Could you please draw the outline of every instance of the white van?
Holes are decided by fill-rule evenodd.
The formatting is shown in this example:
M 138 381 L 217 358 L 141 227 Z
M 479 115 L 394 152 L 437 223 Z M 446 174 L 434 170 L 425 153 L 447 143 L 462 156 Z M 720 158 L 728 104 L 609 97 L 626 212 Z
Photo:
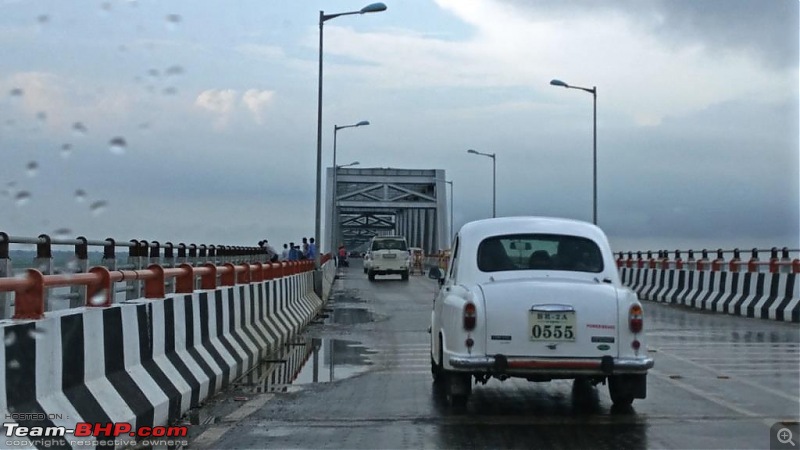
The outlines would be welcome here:
M 365 258 L 365 270 L 370 281 L 374 281 L 376 275 L 400 274 L 403 281 L 409 280 L 410 260 L 410 256 L 406 239 L 402 236 L 377 236 L 372 239 L 369 249 Z

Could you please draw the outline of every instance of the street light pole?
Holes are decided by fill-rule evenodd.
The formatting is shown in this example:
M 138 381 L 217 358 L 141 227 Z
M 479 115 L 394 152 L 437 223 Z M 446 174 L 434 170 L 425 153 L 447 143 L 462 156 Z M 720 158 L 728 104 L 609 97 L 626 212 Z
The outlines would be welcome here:
M 593 97 L 593 224 L 597 225 L 597 90 L 596 86 L 589 88 L 576 86 L 572 86 L 558 79 L 554 79 L 549 83 L 552 85 L 572 89 L 576 89 L 591 93 Z
M 454 236 L 454 218 L 453 214 L 454 202 L 454 188 L 453 181 L 444 181 L 450 185 L 451 198 L 450 201 L 450 233 L 451 243 Z
M 333 165 L 333 170 L 334 174 L 333 179 L 334 184 L 331 209 L 331 242 L 331 251 L 335 259 L 336 242 L 338 234 L 338 230 L 337 197 L 336 182 L 338 169 L 341 168 L 359 165 L 359 161 L 355 161 L 348 164 L 337 166 Z
M 335 240 L 336 236 L 335 232 L 336 214 L 337 180 L 336 152 L 337 144 L 337 134 L 340 129 L 350 128 L 370 125 L 369 121 L 364 120 L 355 124 L 342 126 L 334 125 L 334 132 L 333 157 L 333 165 L 332 163 L 333 171 L 332 179 L 333 185 L 332 191 L 331 228 L 331 239 L 330 246 L 332 254 L 336 249 L 336 244 Z M 357 165 L 358 161 L 347 165 L 345 166 Z
M 362 14 L 383 11 L 387 9 L 386 5 L 382 3 L 374 3 L 368 5 L 357 11 L 325 15 L 324 11 L 320 11 L 319 16 L 319 46 L 318 69 L 318 92 L 317 137 L 316 180 L 315 228 L 315 241 L 317 248 L 315 259 L 315 268 L 319 269 L 321 260 L 321 197 L 322 143 L 322 122 L 323 62 L 323 26 L 325 21 L 344 15 Z
M 492 158 L 493 168 L 493 188 L 492 217 L 495 218 L 496 216 L 496 154 L 494 153 L 488 154 L 490 153 L 483 153 L 472 149 L 468 149 L 467 153 L 485 156 Z

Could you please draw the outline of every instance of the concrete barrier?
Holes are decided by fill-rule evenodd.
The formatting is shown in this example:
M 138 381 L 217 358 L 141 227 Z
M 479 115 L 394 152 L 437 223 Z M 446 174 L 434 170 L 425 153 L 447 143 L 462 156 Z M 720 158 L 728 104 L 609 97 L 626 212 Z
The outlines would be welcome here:
M 73 429 L 78 422 L 103 423 L 129 423 L 134 427 L 166 425 L 174 422 L 190 409 L 218 393 L 258 364 L 260 360 L 284 345 L 313 319 L 324 303 L 313 291 L 313 272 L 304 272 L 271 280 L 174 295 L 161 299 L 139 299 L 102 307 L 84 307 L 46 313 L 44 318 L 37 320 L 0 320 L 5 342 L 0 348 L 0 373 L 4 379 L 0 393 L 0 406 L 5 422 L 27 427 L 58 426 Z M 67 435 L 63 438 L 47 438 L 48 444 L 28 440 L 26 448 L 91 448 L 94 440 Z M 325 264 L 323 271 L 326 280 L 333 280 L 333 264 Z M 0 442 L 0 448 L 7 448 L 6 442 Z
M 691 270 L 659 268 L 641 268 L 621 267 L 620 272 L 623 283 L 635 291 L 641 299 L 688 306 L 694 308 L 742 316 L 798 323 L 800 319 L 800 286 L 797 273 L 774 273 Z

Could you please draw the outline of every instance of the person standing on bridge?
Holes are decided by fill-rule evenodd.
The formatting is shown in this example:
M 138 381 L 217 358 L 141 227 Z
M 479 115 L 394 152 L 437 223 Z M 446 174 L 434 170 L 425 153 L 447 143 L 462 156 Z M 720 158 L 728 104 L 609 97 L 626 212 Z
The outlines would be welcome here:
M 280 260 L 283 261 L 288 261 L 289 255 L 289 249 L 288 244 L 284 243 L 283 248 Z
M 287 257 L 288 261 L 295 261 L 299 260 L 298 249 L 294 244 L 295 243 L 291 242 L 289 244 L 288 259 Z
M 311 237 L 307 248 L 306 257 L 307 259 L 311 260 L 315 260 L 316 256 L 316 251 L 317 251 L 315 242 L 315 238 Z
M 307 258 L 309 245 L 308 243 L 308 239 L 304 236 L 302 239 L 300 258 L 303 259 Z
M 278 261 L 278 255 L 275 249 L 268 242 L 266 239 L 259 243 L 264 249 L 266 253 L 267 261 L 270 262 L 274 262 Z

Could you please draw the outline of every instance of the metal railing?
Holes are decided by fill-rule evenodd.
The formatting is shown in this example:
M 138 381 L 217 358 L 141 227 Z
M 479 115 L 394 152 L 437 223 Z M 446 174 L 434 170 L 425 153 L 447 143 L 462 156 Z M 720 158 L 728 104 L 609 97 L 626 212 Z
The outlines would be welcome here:
M 618 252 L 616 261 L 619 268 L 646 268 L 692 270 L 700 270 L 742 272 L 800 273 L 800 259 L 797 255 L 800 250 L 784 247 L 780 249 L 774 247 L 770 249 L 760 249 L 754 248 L 746 252 L 750 254 L 750 258 L 742 258 L 743 251 L 739 249 L 727 250 L 720 249 L 714 250 L 680 250 L 636 251 Z M 732 256 L 726 261 L 725 254 Z
M 83 306 L 106 306 L 118 299 L 118 294 L 126 300 L 163 297 L 168 293 L 187 293 L 197 289 L 211 289 L 220 285 L 260 281 L 309 270 L 307 261 L 268 263 L 266 248 L 234 246 L 160 243 L 156 241 L 135 240 L 119 243 L 111 238 L 100 241 L 78 237 L 74 239 L 55 239 L 43 234 L 36 238 L 11 236 L 0 231 L 0 318 L 35 318 L 47 311 L 58 309 L 55 302 L 62 301 L 62 309 Z M 32 268 L 26 267 L 19 277 L 15 277 L 10 244 L 36 245 L 36 254 L 32 262 Z M 55 267 L 52 246 L 72 246 L 75 254 L 66 267 Z M 90 268 L 89 247 L 102 247 L 102 255 L 98 265 Z M 69 292 L 51 296 L 51 290 L 60 287 L 69 287 Z M 128 254 L 124 259 L 116 254 L 117 248 L 128 248 Z M 325 254 L 323 262 L 331 257 Z

